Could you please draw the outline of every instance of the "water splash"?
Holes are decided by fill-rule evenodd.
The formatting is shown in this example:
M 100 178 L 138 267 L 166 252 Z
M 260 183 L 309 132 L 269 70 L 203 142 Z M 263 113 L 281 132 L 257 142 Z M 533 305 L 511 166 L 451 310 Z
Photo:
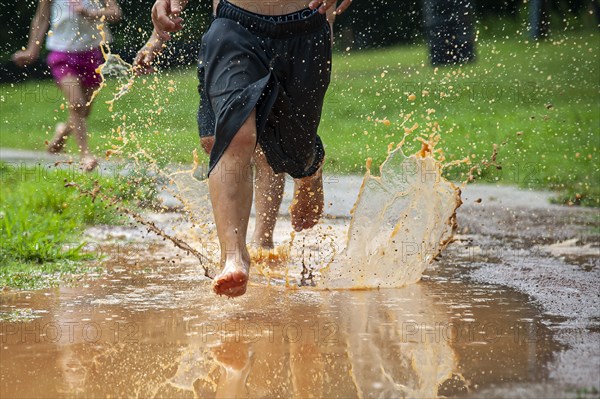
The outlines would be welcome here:
M 145 227 L 151 232 L 170 241 L 175 246 L 196 257 L 203 268 L 205 277 L 212 278 L 208 265 L 215 263 L 212 260 L 180 238 L 168 233 L 153 222 L 146 219 L 139 213 L 121 205 L 119 199 L 103 193 L 103 189 L 98 182 L 94 182 L 93 189 L 86 189 L 79 184 L 74 182 L 67 182 L 64 187 L 73 187 L 77 189 L 81 195 L 88 196 L 94 201 L 98 199 L 107 205 L 115 207 L 118 212 L 128 216 L 137 223 Z
M 129 91 L 134 82 L 133 66 L 126 62 L 118 55 L 110 53 L 105 55 L 105 61 L 99 68 L 99 72 L 104 79 L 107 76 L 117 79 L 118 83 L 117 90 L 112 99 L 107 103 L 111 105 Z
M 443 164 L 434 158 L 432 148 L 425 142 L 422 150 L 410 156 L 404 154 L 401 146 L 390 152 L 386 160 L 380 167 L 380 176 L 372 176 L 369 163 L 354 209 L 348 232 L 346 247 L 322 272 L 322 277 L 317 285 L 323 288 L 354 288 L 400 287 L 418 281 L 425 269 L 451 241 L 456 225 L 455 211 L 461 204 L 460 189 L 442 176 Z
M 104 29 L 104 23 L 96 25 L 101 37 L 101 41 L 100 46 L 105 62 L 96 69 L 96 73 L 100 75 L 102 80 L 99 86 L 92 95 L 90 100 L 87 105 L 90 105 L 103 88 L 107 86 L 106 80 L 109 76 L 117 81 L 117 88 L 111 100 L 105 101 L 109 106 L 109 110 L 112 111 L 114 102 L 119 99 L 129 91 L 133 85 L 135 76 L 133 66 L 122 59 L 119 55 L 111 53 L 110 47 L 106 39 L 106 32 Z

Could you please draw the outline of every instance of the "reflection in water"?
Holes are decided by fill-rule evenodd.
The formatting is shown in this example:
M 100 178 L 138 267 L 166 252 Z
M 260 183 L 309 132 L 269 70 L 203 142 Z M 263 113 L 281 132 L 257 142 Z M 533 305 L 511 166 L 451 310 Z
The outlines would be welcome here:
M 546 377 L 545 365 L 556 346 L 549 338 L 547 329 L 538 321 L 536 310 L 523 305 L 524 301 L 518 295 L 475 284 L 465 285 L 448 276 L 430 275 L 421 283 L 403 288 L 374 291 L 336 291 L 292 290 L 273 286 L 250 290 L 243 301 L 217 300 L 204 286 L 203 278 L 184 280 L 179 277 L 187 265 L 162 266 L 153 274 L 139 274 L 132 270 L 114 273 L 88 287 L 55 289 L 45 292 L 8 294 L 2 297 L 2 311 L 18 308 L 50 309 L 43 317 L 25 322 L 4 322 L 1 326 L 2 339 L 0 397 L 88 397 L 92 396 L 143 397 L 410 397 L 460 396 L 507 381 L 543 381 Z M 114 296 L 119 292 L 131 292 L 130 296 Z M 154 298 L 159 292 L 162 300 Z M 146 300 L 151 306 L 142 306 Z
M 456 366 L 455 356 L 447 340 L 421 340 L 417 331 L 423 326 L 433 326 L 435 316 L 439 314 L 420 286 L 412 286 L 402 291 L 400 298 L 377 292 L 323 294 L 311 292 L 285 293 L 281 305 L 288 316 L 268 317 L 256 315 L 243 321 L 202 322 L 191 327 L 199 329 L 196 339 L 190 339 L 177 361 L 177 370 L 169 382 L 173 386 L 205 395 L 220 397 L 260 397 L 269 396 L 302 397 L 344 396 L 379 397 L 402 396 L 430 398 L 436 396 L 438 386 L 448 378 Z M 196 382 L 201 382 L 202 392 L 196 392 Z M 218 368 L 218 377 L 210 377 Z

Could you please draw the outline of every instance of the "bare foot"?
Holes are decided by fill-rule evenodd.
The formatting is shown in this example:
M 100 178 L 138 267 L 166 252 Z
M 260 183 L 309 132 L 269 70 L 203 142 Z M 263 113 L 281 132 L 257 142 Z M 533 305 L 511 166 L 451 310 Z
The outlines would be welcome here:
M 213 289 L 216 294 L 223 295 L 230 297 L 235 297 L 243 295 L 246 291 L 247 284 L 249 276 L 249 270 L 250 262 L 243 259 L 234 259 L 232 260 L 227 260 L 223 269 L 214 279 L 213 284 Z
M 324 205 L 322 171 L 320 168 L 315 175 L 301 179 L 295 179 L 295 195 L 290 208 L 291 219 L 293 228 L 298 232 L 312 227 L 317 224 L 322 214 Z
M 52 140 L 48 143 L 47 150 L 49 153 L 56 154 L 62 152 L 67 139 L 70 133 L 70 129 L 68 127 L 65 123 L 57 123 L 55 130 L 55 134 Z
M 89 155 L 85 155 L 81 160 L 81 166 L 82 170 L 86 172 L 90 172 L 94 170 L 97 167 L 98 163 L 96 159 L 93 156 Z

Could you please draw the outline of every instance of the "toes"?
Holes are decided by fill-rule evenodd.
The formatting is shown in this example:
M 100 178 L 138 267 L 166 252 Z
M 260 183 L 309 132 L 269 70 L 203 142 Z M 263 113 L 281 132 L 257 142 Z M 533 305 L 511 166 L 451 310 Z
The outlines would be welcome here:
M 292 225 L 295 231 L 299 232 L 303 230 L 312 228 L 317 224 L 323 211 L 323 190 L 315 180 L 312 187 L 304 187 L 296 190 L 294 201 L 290 209 Z
M 236 283 L 236 285 L 247 280 L 247 275 L 244 273 L 240 271 L 232 271 L 234 272 L 229 272 L 223 275 L 222 275 L 215 277 L 215 285 L 221 285 L 229 283 Z
M 213 284 L 213 289 L 215 293 L 221 295 L 225 295 L 229 297 L 234 297 L 242 295 L 246 292 L 246 287 L 248 279 L 247 275 L 241 271 L 233 271 L 220 276 L 217 276 Z
M 311 215 L 307 217 L 302 216 L 298 215 L 292 219 L 292 226 L 296 232 L 300 232 L 305 229 L 309 229 L 315 226 L 318 222 L 320 218 L 320 213 L 315 212 L 315 215 Z
M 296 232 L 300 232 L 303 230 L 303 226 L 304 224 L 302 220 L 298 219 L 293 219 L 292 221 L 293 227 Z
M 216 294 L 223 295 L 230 297 L 235 297 L 243 295 L 246 291 L 246 285 L 245 283 L 242 285 L 215 285 L 213 288 Z
M 246 293 L 246 287 L 244 284 L 244 286 L 236 288 L 237 289 L 231 289 L 224 292 L 225 295 L 231 298 L 240 296 Z
M 239 283 L 235 283 L 234 281 L 229 280 L 227 281 L 220 281 L 214 284 L 213 287 L 217 290 L 221 291 L 230 289 L 239 285 Z

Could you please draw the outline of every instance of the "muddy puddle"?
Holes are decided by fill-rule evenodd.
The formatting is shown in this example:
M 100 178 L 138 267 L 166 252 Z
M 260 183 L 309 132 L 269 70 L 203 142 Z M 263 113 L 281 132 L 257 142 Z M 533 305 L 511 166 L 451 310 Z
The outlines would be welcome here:
M 554 322 L 527 302 L 527 297 L 512 290 L 465 281 L 459 267 L 442 260 L 426 271 L 422 282 L 399 289 L 327 291 L 287 286 L 253 277 L 247 295 L 234 301 L 215 296 L 195 259 L 175 251 L 170 245 L 157 240 L 138 241 L 141 237 L 125 229 L 103 248 L 112 257 L 104 262 L 107 271 L 85 279 L 75 286 L 32 292 L 18 292 L 3 294 L 0 313 L 25 315 L 1 322 L 1 347 L 0 396 L 4 398 L 61 397 L 219 397 L 223 398 L 244 397 L 466 397 L 493 390 L 506 398 L 514 389 L 515 384 L 528 386 L 523 396 L 537 397 L 536 383 L 547 387 L 548 365 L 561 348 L 548 324 Z

